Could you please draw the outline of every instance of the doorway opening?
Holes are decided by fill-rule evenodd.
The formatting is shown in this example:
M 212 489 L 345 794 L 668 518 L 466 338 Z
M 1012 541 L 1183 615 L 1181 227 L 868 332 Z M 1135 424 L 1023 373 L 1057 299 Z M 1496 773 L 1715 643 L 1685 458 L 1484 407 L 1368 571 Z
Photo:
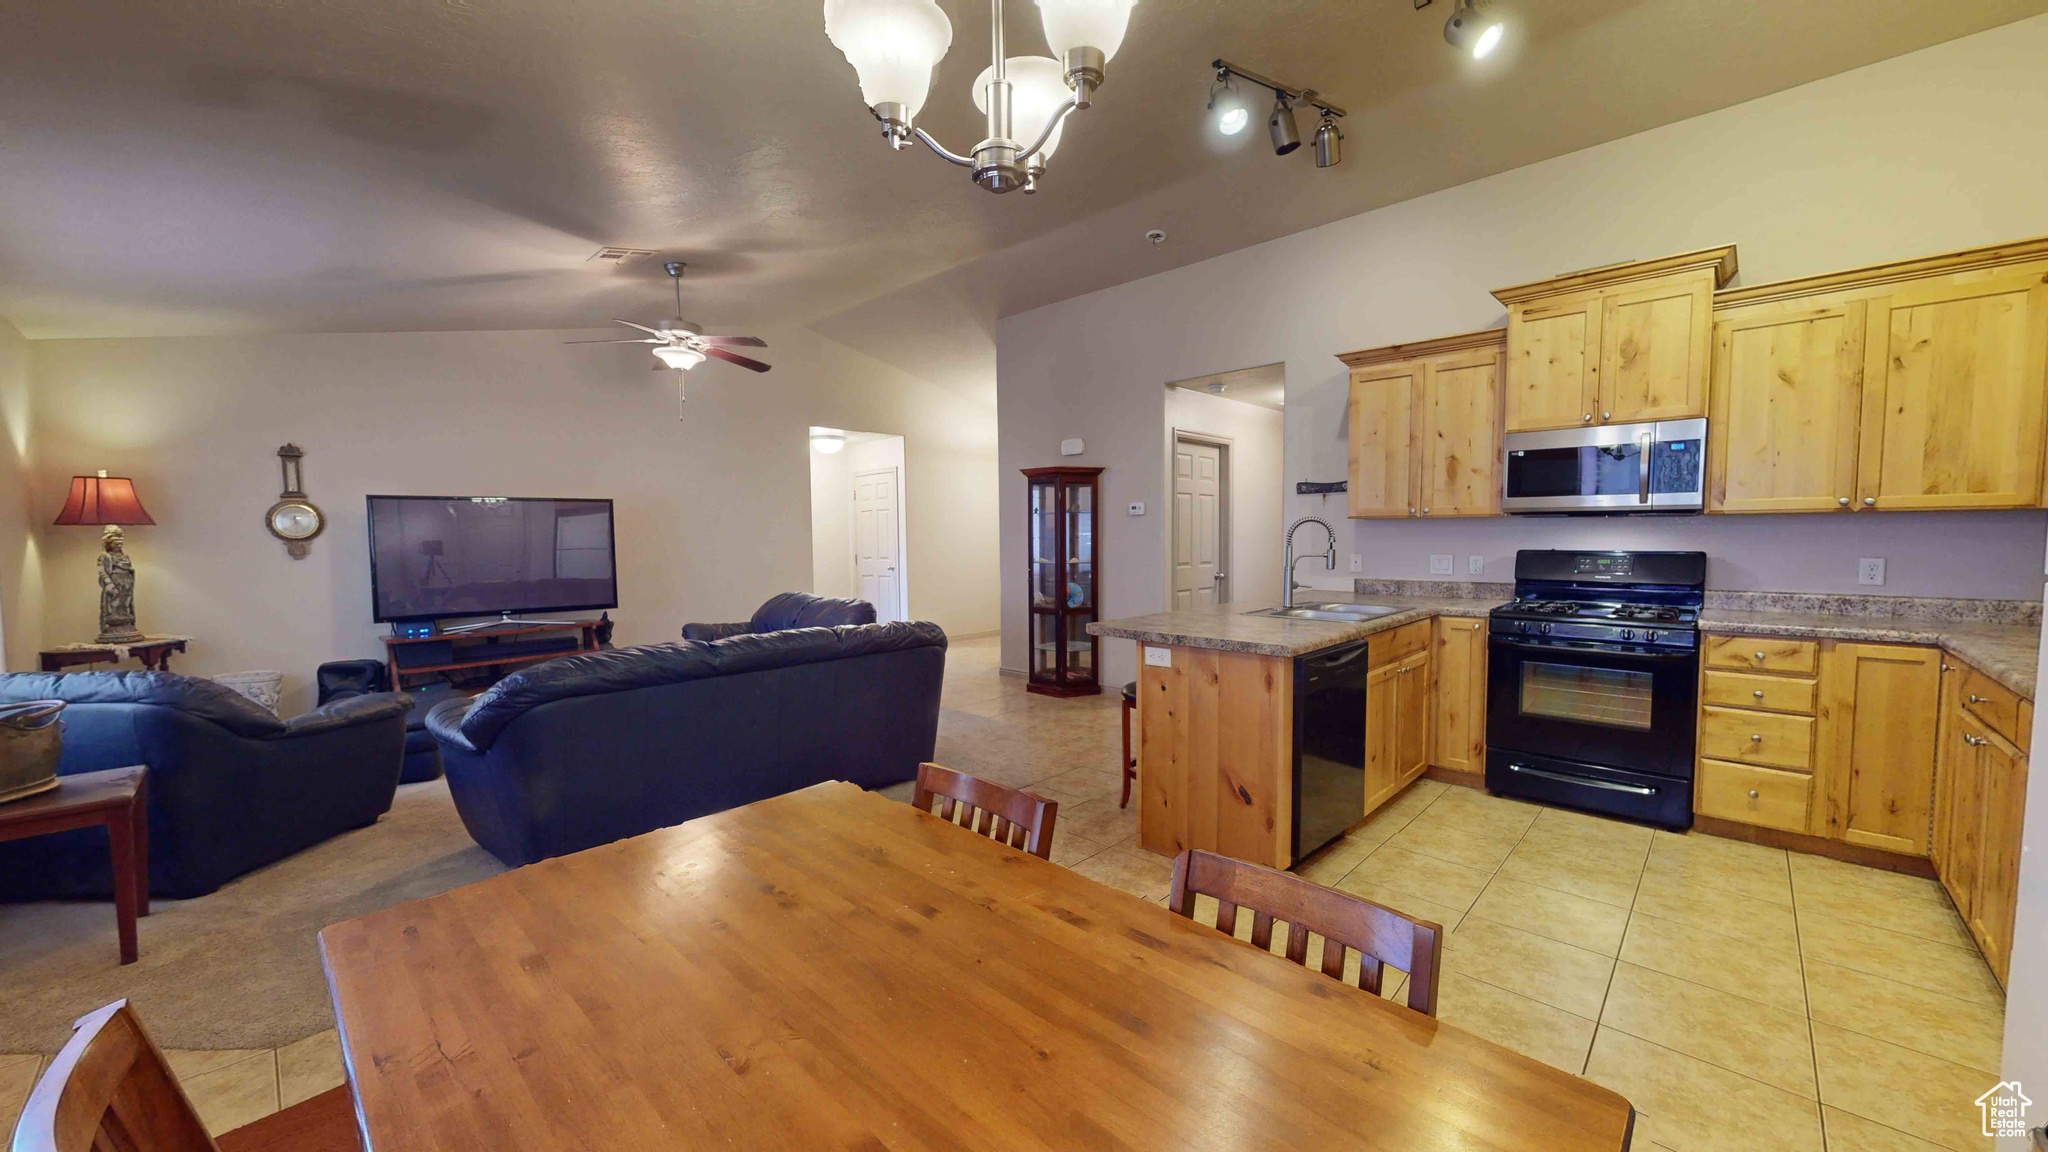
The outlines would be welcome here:
M 1168 383 L 1165 410 L 1166 473 L 1163 488 L 1168 503 L 1162 529 L 1167 560 L 1163 577 L 1165 603 L 1176 611 L 1277 599 L 1279 588 L 1285 366 L 1281 363 Z
M 900 435 L 813 427 L 810 438 L 813 593 L 822 596 L 864 599 L 875 606 L 878 622 L 908 621 L 907 511 L 905 506 L 904 441 Z

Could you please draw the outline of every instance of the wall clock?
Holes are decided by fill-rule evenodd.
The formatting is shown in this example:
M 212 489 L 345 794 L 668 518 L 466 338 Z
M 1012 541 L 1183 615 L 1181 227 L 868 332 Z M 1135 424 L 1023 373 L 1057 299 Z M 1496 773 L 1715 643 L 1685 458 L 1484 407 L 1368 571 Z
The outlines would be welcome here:
M 265 514 L 265 526 L 270 533 L 285 543 L 288 554 L 295 559 L 305 558 L 309 551 L 309 542 L 324 529 L 325 515 L 308 500 L 302 489 L 300 462 L 304 452 L 295 445 L 287 443 L 278 450 L 283 480 L 283 490 L 278 501 Z

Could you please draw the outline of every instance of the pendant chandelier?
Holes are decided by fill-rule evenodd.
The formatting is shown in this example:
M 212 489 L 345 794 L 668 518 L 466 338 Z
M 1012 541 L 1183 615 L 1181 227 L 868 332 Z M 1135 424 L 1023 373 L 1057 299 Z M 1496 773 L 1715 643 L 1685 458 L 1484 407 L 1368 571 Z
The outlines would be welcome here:
M 1104 82 L 1105 66 L 1121 45 L 1135 0 L 1037 0 L 1048 44 L 1057 57 L 1005 56 L 1002 0 L 991 0 L 991 64 L 975 80 L 972 96 L 985 118 L 986 135 L 966 156 L 950 151 L 914 124 L 929 92 L 932 70 L 951 46 L 951 22 L 933 0 L 824 0 L 826 35 L 856 68 L 862 93 L 891 148 L 902 151 L 915 138 L 948 162 L 968 168 L 974 183 L 991 192 L 1034 191 L 1058 142 L 1064 121 L 1074 110 L 1089 108 L 1093 92 Z

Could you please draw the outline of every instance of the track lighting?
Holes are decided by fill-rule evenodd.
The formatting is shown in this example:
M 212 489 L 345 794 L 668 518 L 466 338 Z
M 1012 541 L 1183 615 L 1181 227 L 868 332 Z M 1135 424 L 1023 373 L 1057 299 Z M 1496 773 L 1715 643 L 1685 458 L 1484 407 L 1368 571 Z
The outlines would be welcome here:
M 1284 95 L 1277 95 L 1273 112 L 1269 115 L 1269 132 L 1276 155 L 1284 156 L 1299 148 L 1301 141 L 1293 110 Z
M 1483 59 L 1494 51 L 1504 36 L 1505 24 L 1498 16 L 1483 14 L 1478 11 L 1473 0 L 1457 0 L 1457 5 L 1445 25 L 1444 34 L 1448 43 L 1469 53 L 1474 60 Z
M 1207 105 L 1217 131 L 1224 136 L 1237 136 L 1249 123 L 1249 109 L 1234 84 L 1236 78 L 1274 93 L 1274 104 L 1268 119 L 1269 134 L 1276 155 L 1285 156 L 1301 148 L 1302 140 L 1295 112 L 1296 105 L 1309 105 L 1321 114 L 1315 137 L 1317 167 L 1333 167 L 1341 160 L 1337 141 L 1342 139 L 1334 121 L 1345 116 L 1345 110 L 1324 100 L 1312 89 L 1298 89 L 1251 72 L 1220 58 L 1213 61 L 1214 80 Z
M 1341 145 L 1342 135 L 1333 118 L 1325 112 L 1313 137 L 1316 167 L 1321 168 L 1333 167 L 1341 162 Z

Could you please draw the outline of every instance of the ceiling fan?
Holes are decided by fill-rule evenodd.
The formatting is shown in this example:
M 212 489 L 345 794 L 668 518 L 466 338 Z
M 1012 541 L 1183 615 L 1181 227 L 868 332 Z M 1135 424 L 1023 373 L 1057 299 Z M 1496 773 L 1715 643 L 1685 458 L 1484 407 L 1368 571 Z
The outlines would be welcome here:
M 659 367 L 685 371 L 703 362 L 707 357 L 719 359 L 756 372 L 768 372 L 771 365 L 727 350 L 731 347 L 767 347 L 765 340 L 750 336 L 706 335 L 700 324 L 681 319 L 680 280 L 686 267 L 682 261 L 668 261 L 663 266 L 675 285 L 678 317 L 652 327 L 617 318 L 612 321 L 649 334 L 643 338 L 568 341 L 564 344 L 646 344 L 661 362 Z

